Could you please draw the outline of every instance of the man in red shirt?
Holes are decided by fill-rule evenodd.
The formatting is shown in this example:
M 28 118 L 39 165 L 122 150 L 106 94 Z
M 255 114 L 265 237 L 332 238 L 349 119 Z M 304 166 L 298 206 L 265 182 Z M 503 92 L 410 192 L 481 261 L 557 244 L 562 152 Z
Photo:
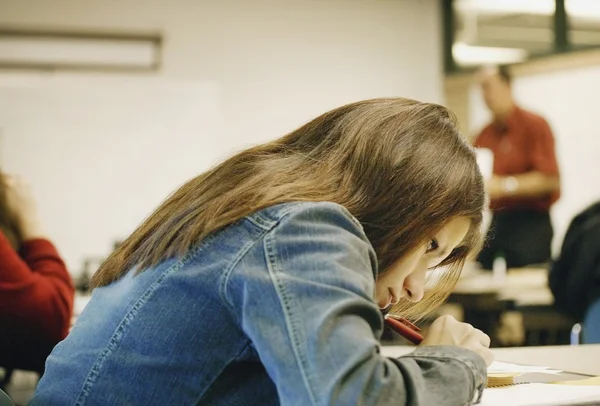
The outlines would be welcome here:
M 512 95 L 510 75 L 505 67 L 487 68 L 480 72 L 480 81 L 485 102 L 493 115 L 493 122 L 484 128 L 475 141 L 475 146 L 490 149 L 494 154 L 493 176 L 488 185 L 488 190 L 493 218 L 486 243 L 478 259 L 484 268 L 491 269 L 494 259 L 500 255 L 505 257 L 508 267 L 521 267 L 526 265 L 547 262 L 551 256 L 550 250 L 553 233 L 549 212 L 550 207 L 560 196 L 560 181 L 553 136 L 550 127 L 544 118 L 516 106 Z

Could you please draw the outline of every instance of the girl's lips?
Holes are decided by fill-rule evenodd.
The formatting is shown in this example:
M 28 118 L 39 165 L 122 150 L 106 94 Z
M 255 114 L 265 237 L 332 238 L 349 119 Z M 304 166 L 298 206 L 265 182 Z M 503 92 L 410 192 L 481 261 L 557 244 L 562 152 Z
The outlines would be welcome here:
M 391 288 L 388 289 L 389 294 L 387 300 L 383 304 L 379 303 L 380 310 L 385 314 L 386 313 L 395 305 L 399 302 L 399 298 Z
M 391 305 L 396 305 L 400 300 L 400 296 L 396 294 L 396 292 L 391 288 L 389 288 L 390 300 Z
M 383 306 L 380 303 L 379 306 L 381 310 L 381 311 L 385 312 L 389 311 L 392 306 L 392 298 L 390 297 L 389 296 L 386 302 Z

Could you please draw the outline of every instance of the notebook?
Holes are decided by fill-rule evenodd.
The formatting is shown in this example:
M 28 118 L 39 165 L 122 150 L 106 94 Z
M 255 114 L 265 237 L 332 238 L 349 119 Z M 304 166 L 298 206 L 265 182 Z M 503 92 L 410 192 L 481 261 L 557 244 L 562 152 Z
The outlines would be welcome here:
M 503 386 L 512 385 L 515 383 L 515 378 L 521 373 L 489 373 L 487 379 L 486 387 L 488 388 L 495 387 L 499 387 Z
M 529 383 L 531 384 L 514 385 L 505 387 L 491 388 L 485 389 L 480 406 L 558 406 L 569 405 L 573 406 L 586 405 L 600 405 L 600 386 L 574 386 L 549 384 Z

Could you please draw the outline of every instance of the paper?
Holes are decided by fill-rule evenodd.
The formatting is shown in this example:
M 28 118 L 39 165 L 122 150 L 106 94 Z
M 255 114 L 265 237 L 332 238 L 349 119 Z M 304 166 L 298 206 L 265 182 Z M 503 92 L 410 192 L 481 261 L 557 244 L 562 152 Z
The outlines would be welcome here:
M 574 405 L 597 404 L 600 402 L 600 387 L 594 386 L 574 386 L 547 384 L 523 384 L 499 388 L 485 388 L 480 406 L 553 406 Z
M 596 377 L 585 378 L 587 379 L 575 380 L 556 382 L 552 382 L 555 384 L 575 386 L 600 386 L 600 376 L 594 376 Z
M 540 366 L 522 365 L 495 361 L 488 368 L 488 374 L 505 373 L 536 373 L 557 374 L 563 371 L 552 369 L 546 367 Z

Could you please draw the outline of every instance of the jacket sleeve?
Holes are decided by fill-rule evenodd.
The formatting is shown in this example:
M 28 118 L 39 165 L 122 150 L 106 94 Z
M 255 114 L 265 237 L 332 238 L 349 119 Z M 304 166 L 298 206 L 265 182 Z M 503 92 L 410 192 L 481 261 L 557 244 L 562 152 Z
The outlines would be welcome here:
M 468 405 L 480 398 L 486 379 L 485 363 L 479 355 L 463 348 L 439 346 L 419 347 L 411 355 L 391 360 L 380 354 L 380 338 L 383 327 L 382 314 L 373 299 L 376 260 L 374 252 L 359 223 L 340 206 L 329 203 L 318 203 L 308 206 L 302 205 L 290 213 L 264 237 L 263 246 L 266 266 L 263 274 L 253 273 L 241 266 L 237 266 L 236 288 L 228 291 L 229 295 L 240 295 L 230 300 L 233 308 L 240 316 L 243 330 L 250 338 L 270 376 L 276 384 L 282 405 L 435 405 Z
M 4 235 L 0 232 L 0 317 L 5 320 L 12 320 L 22 328 L 27 328 L 29 335 L 37 334 L 40 340 L 57 342 L 66 336 L 70 325 L 74 296 L 74 290 L 71 278 L 64 263 L 52 243 L 43 239 L 35 239 L 24 242 L 19 253 L 14 250 Z

